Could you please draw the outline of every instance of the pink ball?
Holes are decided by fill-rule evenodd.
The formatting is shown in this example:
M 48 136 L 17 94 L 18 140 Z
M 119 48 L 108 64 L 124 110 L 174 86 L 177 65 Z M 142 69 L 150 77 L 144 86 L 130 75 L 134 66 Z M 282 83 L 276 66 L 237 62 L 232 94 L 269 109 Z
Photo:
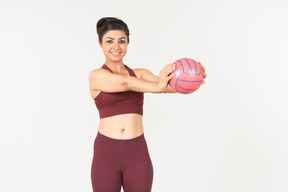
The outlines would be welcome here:
M 176 64 L 175 69 L 172 73 L 172 74 L 176 74 L 171 80 L 170 78 L 169 84 L 173 90 L 174 89 L 177 92 L 185 94 L 188 94 L 193 92 L 197 90 L 201 85 L 203 81 L 203 72 L 201 67 L 199 63 L 194 60 L 190 58 L 181 58 L 174 62 Z

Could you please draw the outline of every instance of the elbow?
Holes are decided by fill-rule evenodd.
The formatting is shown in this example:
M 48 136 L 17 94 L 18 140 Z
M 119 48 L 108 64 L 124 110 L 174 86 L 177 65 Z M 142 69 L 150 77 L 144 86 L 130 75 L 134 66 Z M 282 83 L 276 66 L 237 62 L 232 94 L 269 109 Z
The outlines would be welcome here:
M 132 89 L 133 85 L 133 79 L 134 81 L 133 77 L 125 77 L 123 82 L 122 83 L 122 84 L 124 91 L 132 91 L 133 87 Z
M 123 83 L 122 87 L 123 85 L 123 90 L 126 91 L 131 91 L 131 88 L 130 88 L 128 83 L 127 82 Z

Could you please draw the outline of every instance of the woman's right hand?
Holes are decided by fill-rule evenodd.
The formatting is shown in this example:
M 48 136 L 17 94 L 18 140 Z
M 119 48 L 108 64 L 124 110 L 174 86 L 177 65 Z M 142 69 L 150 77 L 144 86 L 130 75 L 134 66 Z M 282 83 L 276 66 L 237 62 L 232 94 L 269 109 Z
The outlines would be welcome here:
M 173 61 L 172 63 L 169 64 L 164 67 L 160 72 L 159 76 L 158 87 L 161 89 L 159 90 L 165 91 L 167 88 L 169 80 L 176 74 L 172 74 L 173 70 L 175 70 L 176 63 L 175 65 Z

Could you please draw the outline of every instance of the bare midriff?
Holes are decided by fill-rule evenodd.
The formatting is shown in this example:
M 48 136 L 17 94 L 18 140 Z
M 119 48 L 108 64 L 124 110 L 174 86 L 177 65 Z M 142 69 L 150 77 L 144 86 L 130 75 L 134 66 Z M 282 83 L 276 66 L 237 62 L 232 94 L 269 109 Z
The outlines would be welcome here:
M 104 135 L 111 138 L 118 139 L 131 139 L 141 135 L 143 132 L 142 115 L 134 113 L 130 113 L 128 114 L 122 114 L 104 118 L 100 119 L 100 123 L 98 129 L 99 132 Z

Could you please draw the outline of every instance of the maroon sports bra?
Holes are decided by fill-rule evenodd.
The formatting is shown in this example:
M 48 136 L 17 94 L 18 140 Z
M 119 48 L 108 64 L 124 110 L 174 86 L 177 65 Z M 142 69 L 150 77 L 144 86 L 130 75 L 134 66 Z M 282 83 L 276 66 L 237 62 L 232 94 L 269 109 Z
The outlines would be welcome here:
M 143 113 L 144 93 L 140 92 L 130 91 L 120 92 L 116 92 L 110 93 L 101 91 L 99 95 L 94 99 L 96 106 L 99 112 L 100 119 L 103 118 L 116 115 L 130 113 L 135 113 L 143 115 Z M 130 76 L 134 76 L 136 77 L 135 73 L 129 67 L 124 64 L 125 68 L 129 71 Z M 108 67 L 107 65 L 103 64 L 102 68 L 106 69 L 113 73 Z

